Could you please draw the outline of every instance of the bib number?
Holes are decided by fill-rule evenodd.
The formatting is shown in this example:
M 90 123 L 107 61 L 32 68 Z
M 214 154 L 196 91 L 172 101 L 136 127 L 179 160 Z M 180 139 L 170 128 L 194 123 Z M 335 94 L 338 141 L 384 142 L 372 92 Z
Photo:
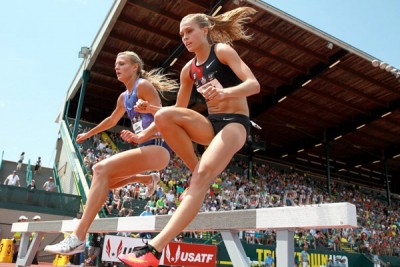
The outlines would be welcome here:
M 142 120 L 141 120 L 134 122 L 132 121 L 133 130 L 135 134 L 138 134 L 144 130 L 142 124 Z
M 210 85 L 215 86 L 217 88 L 223 88 L 223 86 L 221 84 L 218 80 L 219 79 L 214 79 L 210 81 L 197 88 L 197 91 L 202 94 L 206 87 L 208 87 Z

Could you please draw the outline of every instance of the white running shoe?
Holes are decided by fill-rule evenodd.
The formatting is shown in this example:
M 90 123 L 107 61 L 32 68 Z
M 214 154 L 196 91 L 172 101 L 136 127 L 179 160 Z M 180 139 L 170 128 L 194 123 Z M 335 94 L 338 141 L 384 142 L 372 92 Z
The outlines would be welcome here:
M 85 241 L 81 241 L 74 235 L 72 234 L 68 236 L 63 240 L 60 243 L 52 245 L 47 245 L 44 250 L 44 251 L 49 252 L 55 254 L 67 255 L 71 255 L 79 253 L 84 251 L 85 249 Z
M 151 197 L 155 191 L 156 189 L 156 187 L 160 180 L 160 175 L 157 173 L 151 173 L 152 181 L 151 183 L 146 186 L 147 188 L 146 197 Z

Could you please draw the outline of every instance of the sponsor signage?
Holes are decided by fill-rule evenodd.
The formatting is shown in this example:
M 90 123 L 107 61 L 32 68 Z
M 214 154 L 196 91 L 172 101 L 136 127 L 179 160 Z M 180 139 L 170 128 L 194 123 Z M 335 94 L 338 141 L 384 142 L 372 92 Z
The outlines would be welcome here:
M 164 250 L 160 261 L 160 265 L 194 267 L 215 267 L 217 259 L 216 260 L 217 247 L 212 245 L 206 245 L 190 243 L 176 242 L 170 242 Z M 104 241 L 102 257 L 102 261 L 113 262 L 120 262 L 117 256 L 122 253 L 123 254 L 131 253 L 135 247 L 145 245 L 144 241 L 140 238 L 133 238 L 110 235 L 106 235 Z
M 196 267 L 216 267 L 216 257 L 217 247 L 212 245 L 206 245 L 189 243 L 177 242 L 170 242 L 164 250 L 163 253 L 162 260 L 163 260 L 160 264 L 172 266 L 183 266 L 187 267 L 191 266 Z

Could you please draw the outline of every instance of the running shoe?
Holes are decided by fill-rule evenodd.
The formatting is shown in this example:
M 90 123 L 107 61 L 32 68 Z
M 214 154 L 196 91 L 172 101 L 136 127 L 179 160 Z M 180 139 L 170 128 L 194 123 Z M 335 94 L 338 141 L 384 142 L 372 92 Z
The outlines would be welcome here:
M 146 197 L 151 197 L 154 193 L 156 189 L 156 187 L 160 180 L 160 175 L 157 173 L 151 173 L 152 181 L 151 183 L 147 185 L 147 188 Z
M 67 255 L 71 255 L 79 253 L 84 251 L 85 249 L 85 240 L 83 241 L 79 240 L 75 235 L 72 234 L 68 236 L 63 240 L 60 243 L 52 245 L 47 245 L 44 250 L 44 251 L 49 252 L 55 254 Z
M 162 255 L 162 253 L 157 251 L 157 250 L 147 243 L 145 246 L 140 247 L 136 247 L 132 253 L 126 254 L 122 254 L 118 255 L 119 260 L 125 264 L 129 266 L 136 267 L 157 267 L 159 266 L 159 262 Z

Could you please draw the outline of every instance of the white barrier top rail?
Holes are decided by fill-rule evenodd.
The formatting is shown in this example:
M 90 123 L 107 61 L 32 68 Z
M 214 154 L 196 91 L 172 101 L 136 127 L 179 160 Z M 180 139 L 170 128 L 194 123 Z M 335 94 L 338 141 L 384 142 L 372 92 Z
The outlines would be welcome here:
M 276 230 L 301 229 L 353 228 L 357 227 L 356 208 L 353 204 L 347 203 L 331 203 L 327 204 L 320 204 L 301 206 L 294 206 L 241 210 L 199 213 L 195 219 L 184 231 L 207 231 L 230 230 L 262 230 L 269 229 Z M 100 233 L 113 232 L 158 232 L 162 230 L 170 219 L 170 215 L 162 215 L 158 216 L 145 216 L 106 218 L 94 220 L 88 232 L 96 232 Z M 63 220 L 59 221 L 24 222 L 13 223 L 11 232 L 44 232 L 48 233 L 65 232 L 72 232 L 78 222 L 77 220 Z

